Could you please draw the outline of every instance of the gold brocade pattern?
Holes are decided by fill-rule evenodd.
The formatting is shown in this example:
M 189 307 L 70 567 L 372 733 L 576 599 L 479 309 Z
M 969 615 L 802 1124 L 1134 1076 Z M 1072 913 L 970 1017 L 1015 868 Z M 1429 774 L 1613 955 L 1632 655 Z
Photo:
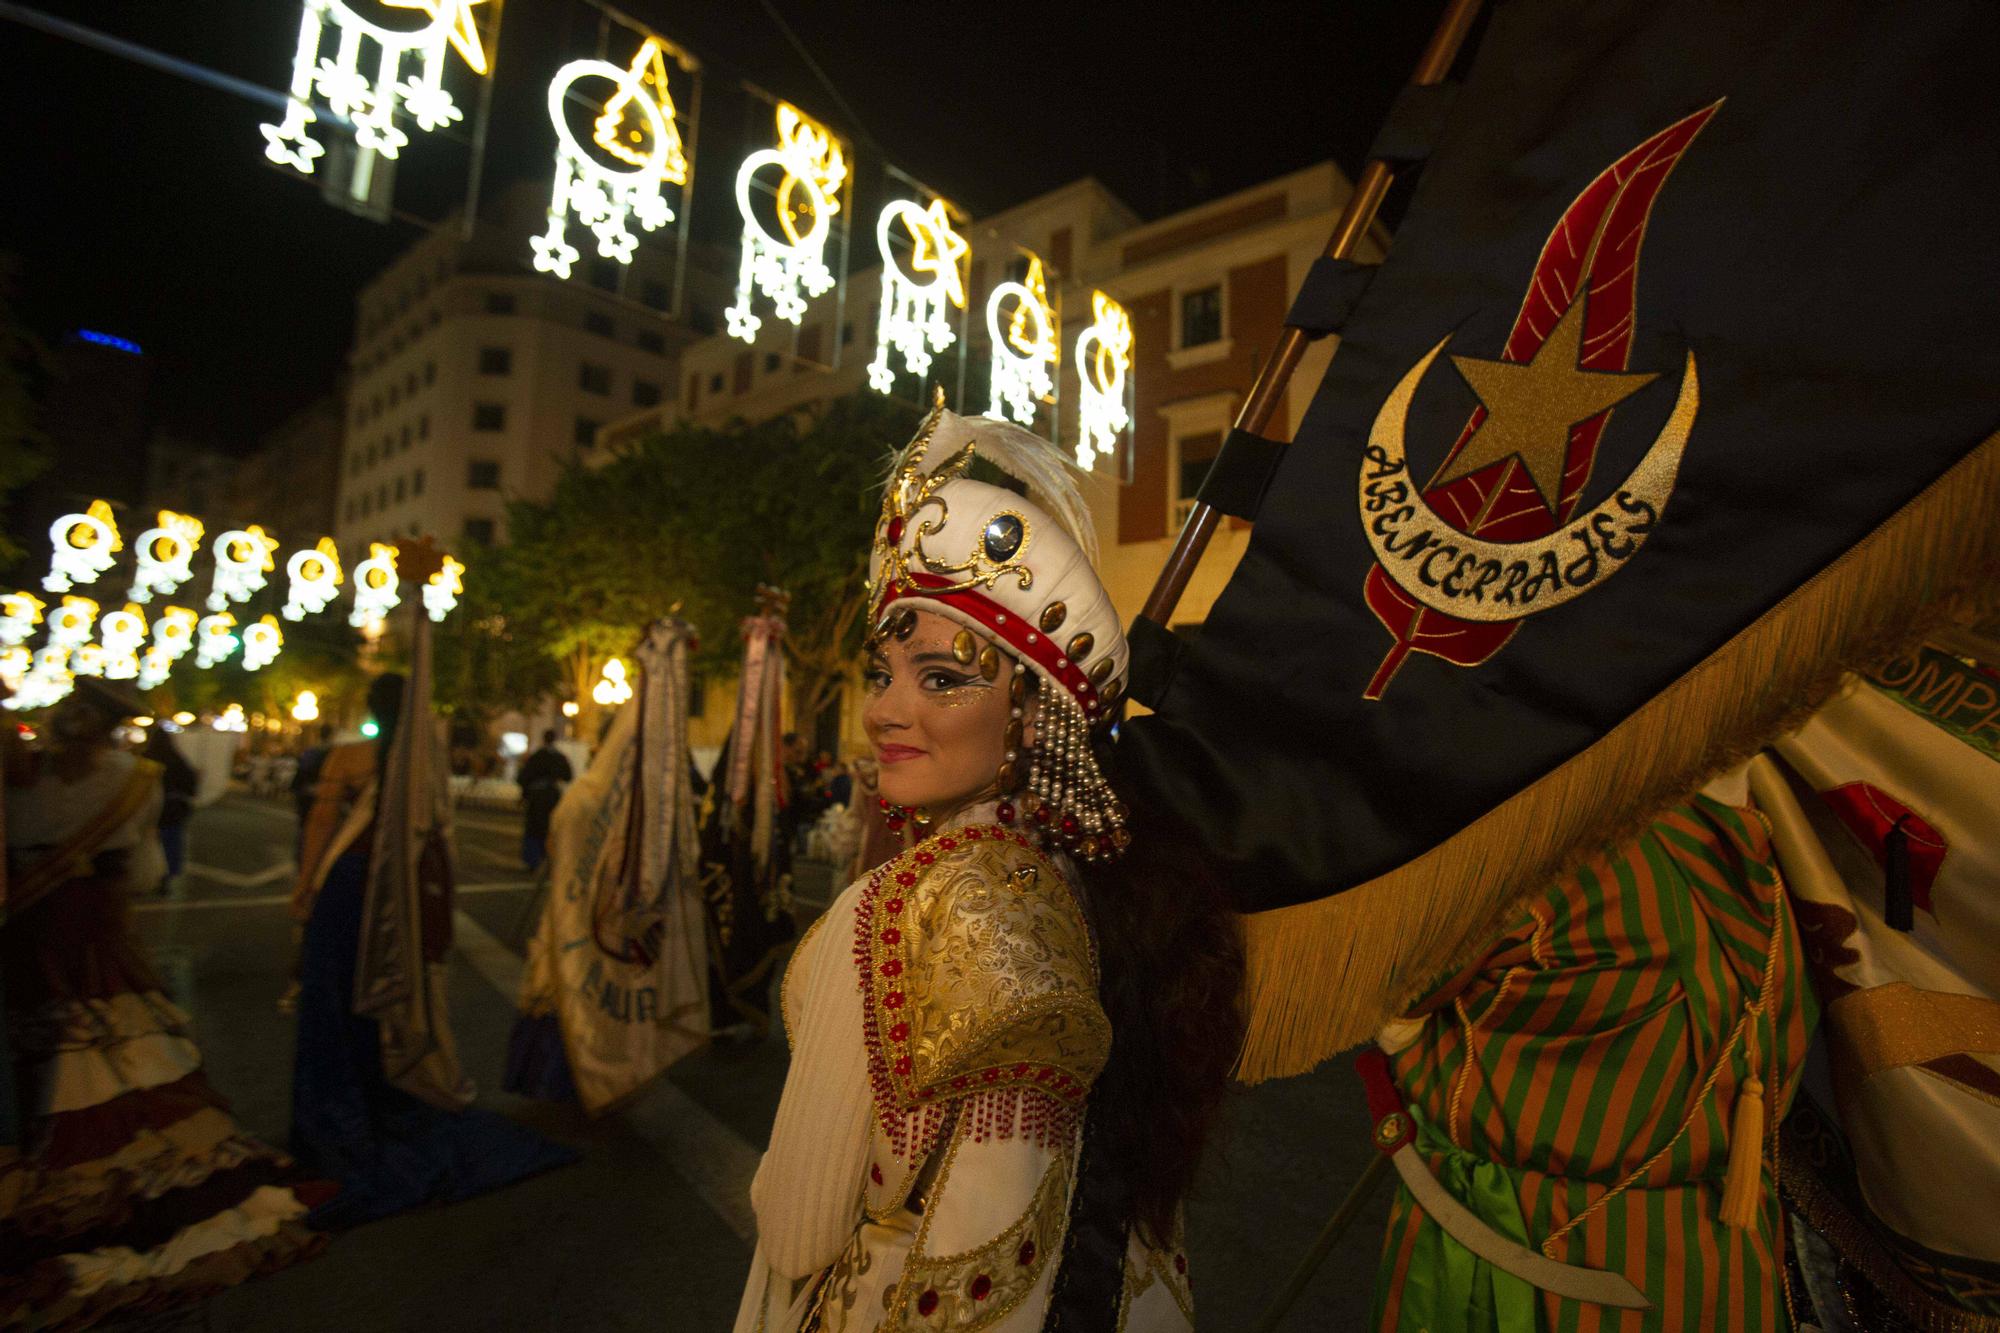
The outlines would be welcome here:
M 1163 1284 L 1190 1328 L 1194 1323 L 1194 1310 L 1183 1240 L 1177 1233 L 1171 1253 L 1151 1248 L 1145 1249 L 1143 1263 L 1129 1244 L 1124 1265 L 1122 1291 L 1118 1314 L 1117 1333 L 1124 1333 L 1132 1311 L 1142 1296 L 1157 1282 Z
M 1033 1289 L 1062 1240 L 1066 1222 L 1073 1154 L 1054 1154 L 1026 1211 L 992 1240 L 964 1253 L 934 1256 L 925 1252 L 930 1220 L 927 1215 L 889 1306 L 883 1328 L 957 1331 L 967 1333 L 993 1325 L 1020 1306 Z M 935 1190 L 947 1189 L 953 1164 L 967 1136 L 962 1129 L 953 1137 Z
M 872 1057 L 879 1057 L 878 1108 L 886 1116 L 977 1092 L 1026 1087 L 1062 1104 L 1079 1105 L 1108 1055 L 1111 1031 L 1096 994 L 1097 967 L 1089 932 L 1075 894 L 1058 867 L 1019 834 L 996 825 L 967 827 L 926 841 L 876 872 L 857 918 L 856 960 L 863 965 Z

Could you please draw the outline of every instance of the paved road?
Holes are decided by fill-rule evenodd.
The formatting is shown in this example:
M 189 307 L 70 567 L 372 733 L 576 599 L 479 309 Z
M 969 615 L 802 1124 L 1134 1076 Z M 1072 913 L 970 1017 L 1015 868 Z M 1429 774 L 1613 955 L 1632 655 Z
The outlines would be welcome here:
M 174 1327 L 302 1333 L 401 1333 L 405 1330 L 708 1330 L 729 1328 L 750 1252 L 747 1182 L 766 1140 L 787 1065 L 782 1038 L 746 1048 L 716 1046 L 689 1057 L 634 1102 L 598 1120 L 498 1092 L 521 965 L 518 943 L 530 889 L 518 861 L 518 816 L 471 810 L 460 815 L 461 910 L 451 998 L 462 1057 L 483 1090 L 479 1101 L 583 1149 L 581 1163 L 479 1199 L 401 1216 L 337 1236 L 318 1260 L 225 1292 Z M 292 1028 L 274 1004 L 285 984 L 292 945 L 283 899 L 290 880 L 295 826 L 288 804 L 233 795 L 194 816 L 187 873 L 171 898 L 141 905 L 138 926 L 177 1001 L 193 1015 L 213 1080 L 252 1131 L 282 1144 L 288 1118 Z M 1309 1076 L 1237 1091 L 1232 1098 L 1222 1151 L 1190 1209 L 1189 1241 L 1202 1329 L 1248 1329 L 1367 1160 L 1366 1121 L 1354 1077 L 1339 1063 Z M 1319 1273 L 1284 1326 L 1288 1331 L 1362 1328 L 1387 1199 L 1384 1189 Z

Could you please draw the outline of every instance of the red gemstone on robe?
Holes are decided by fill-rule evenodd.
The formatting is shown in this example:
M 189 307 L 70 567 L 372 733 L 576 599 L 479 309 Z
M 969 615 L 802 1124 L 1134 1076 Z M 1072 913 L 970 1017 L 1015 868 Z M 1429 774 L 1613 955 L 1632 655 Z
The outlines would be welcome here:
M 885 977 L 894 977 L 899 975 L 903 969 L 903 965 L 900 959 L 890 959 L 881 964 L 880 971 Z
M 883 999 L 884 1007 L 891 1009 L 898 1009 L 903 1006 L 904 998 L 903 993 L 899 991 L 890 991 Z
M 905 821 L 901 815 L 890 815 L 886 821 L 887 827 L 892 831 L 901 831 L 905 825 Z
M 909 1025 L 904 1022 L 899 1022 L 891 1027 L 888 1034 L 891 1040 L 899 1042 L 906 1040 L 909 1032 Z
M 1034 1240 L 1028 1240 L 1023 1242 L 1019 1250 L 1017 1258 L 1019 1265 L 1026 1266 L 1032 1264 L 1038 1252 Z
M 897 874 L 896 878 L 898 883 L 906 887 L 913 886 L 916 882 L 917 876 L 912 872 L 905 871 Z
M 939 1302 L 939 1295 L 935 1289 L 927 1289 L 918 1297 L 916 1309 L 921 1316 L 927 1317 L 935 1311 Z
M 1065 815 L 1060 822 L 1061 831 L 1065 837 L 1075 837 L 1079 830 L 1079 825 L 1074 816 Z
M 1007 802 L 1001 802 L 997 808 L 996 814 L 1001 823 L 1010 825 L 1015 821 L 1017 812 L 1014 806 Z
M 969 1293 L 975 1301 L 984 1301 L 991 1292 L 992 1284 L 990 1277 L 982 1273 L 975 1277 L 968 1289 Z
M 887 899 L 883 904 L 884 911 L 891 915 L 900 914 L 904 906 L 904 900 L 899 897 Z
M 912 1069 L 912 1061 L 910 1056 L 902 1056 L 897 1059 L 893 1067 L 895 1073 L 901 1076 L 906 1076 L 910 1074 Z
M 879 1186 L 884 1184 L 884 1178 L 879 1165 L 875 1164 L 871 1164 L 870 1169 L 870 1176 L 873 1183 Z
M 890 927 L 883 930 L 880 934 L 881 942 L 892 946 L 899 943 L 901 937 L 899 928 Z
M 1177 1253 L 1174 1257 L 1174 1263 L 1177 1273 L 1185 1276 L 1188 1266 L 1186 1258 L 1184 1254 Z
M 905 527 L 905 522 L 903 518 L 898 516 L 892 516 L 889 520 L 887 525 L 886 536 L 888 543 L 893 546 L 900 543 Z

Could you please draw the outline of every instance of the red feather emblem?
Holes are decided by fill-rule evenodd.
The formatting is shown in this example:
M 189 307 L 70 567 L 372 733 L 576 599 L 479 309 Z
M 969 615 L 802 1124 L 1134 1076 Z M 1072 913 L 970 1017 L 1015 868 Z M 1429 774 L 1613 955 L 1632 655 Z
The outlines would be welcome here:
M 1501 358 L 1509 362 L 1528 363 L 1579 292 L 1588 287 L 1581 366 L 1589 370 L 1626 371 L 1635 319 L 1638 260 L 1652 206 L 1673 167 L 1719 106 L 1719 102 L 1683 118 L 1624 155 L 1591 182 L 1569 206 L 1545 243 Z M 1547 536 L 1569 520 L 1590 477 L 1600 438 L 1613 408 L 1572 426 L 1557 505 L 1552 512 L 1514 457 L 1425 491 L 1424 497 L 1437 514 L 1467 534 L 1491 541 L 1527 541 Z M 1505 645 L 1519 627 L 1518 621 L 1472 622 L 1425 607 L 1406 595 L 1378 564 L 1369 569 L 1363 591 L 1369 607 L 1395 639 L 1364 694 L 1378 699 L 1412 651 L 1426 653 L 1462 667 L 1478 666 Z M 1474 408 L 1445 462 L 1457 456 L 1486 418 L 1484 405 Z

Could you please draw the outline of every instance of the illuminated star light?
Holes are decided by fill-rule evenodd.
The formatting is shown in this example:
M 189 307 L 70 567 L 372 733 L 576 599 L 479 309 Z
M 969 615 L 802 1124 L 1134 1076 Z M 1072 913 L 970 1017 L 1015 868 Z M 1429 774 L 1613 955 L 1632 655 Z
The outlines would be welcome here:
M 354 602 L 348 623 L 361 628 L 384 619 L 400 601 L 395 546 L 383 543 L 370 543 L 370 556 L 355 566 L 353 573 Z
M 150 602 L 155 594 L 169 594 L 192 577 L 191 563 L 198 549 L 205 528 L 199 519 L 164 509 L 158 512 L 158 524 L 140 534 L 134 544 L 135 568 L 134 581 L 129 593 L 131 600 L 142 604 Z
M 1058 319 L 1048 301 L 1042 263 L 1038 257 L 1032 257 L 1024 280 L 1004 282 L 994 288 L 985 310 L 992 355 L 991 375 L 993 400 L 985 415 L 998 421 L 1011 415 L 1019 424 L 1033 428 L 1038 405 L 1055 387 L 1054 369 L 1059 353 L 1057 339 Z M 1015 309 L 1004 336 L 1001 327 L 1004 305 L 1011 301 Z
M 155 617 L 152 628 L 152 650 L 160 653 L 169 666 L 193 647 L 199 617 L 193 609 L 177 606 L 166 607 Z
M 320 611 L 335 598 L 343 578 L 337 548 L 330 537 L 322 537 L 314 548 L 297 550 L 287 561 L 288 599 L 281 612 L 287 620 L 299 621 L 306 615 Z
M 729 335 L 752 343 L 763 321 L 752 312 L 752 285 L 772 302 L 774 316 L 797 326 L 810 298 L 831 290 L 837 281 L 823 257 L 847 172 L 841 147 L 826 130 L 789 105 L 780 102 L 776 114 L 780 146 L 751 153 L 739 167 L 735 191 L 743 224 L 739 275 L 733 304 L 724 311 Z M 771 236 L 756 218 L 752 186 L 757 173 L 774 165 L 784 172 L 773 203 L 783 238 Z M 810 224 L 802 234 L 796 224 L 802 212 L 809 215 Z
M 275 660 L 282 649 L 284 638 L 276 616 L 267 614 L 257 621 L 245 627 L 241 635 L 242 649 L 241 665 L 247 670 L 258 670 Z
M 197 641 L 196 666 L 206 668 L 216 666 L 235 652 L 241 641 L 234 632 L 236 618 L 228 612 L 218 612 L 201 618 L 196 637 Z
M 422 590 L 423 603 L 432 622 L 442 622 L 458 602 L 458 598 L 463 589 L 462 577 L 465 567 L 451 556 L 445 555 L 439 568 L 426 582 Z
M 84 512 L 64 515 L 51 524 L 50 533 L 53 548 L 50 573 L 42 580 L 45 591 L 65 593 L 75 586 L 93 582 L 112 566 L 122 544 L 108 503 L 100 499 L 92 502 Z
M 72 595 L 64 597 L 61 604 L 49 614 L 47 646 L 72 650 L 89 641 L 95 628 L 99 610 L 99 603 L 89 598 Z
M 638 241 L 627 225 L 634 218 L 644 230 L 656 230 L 676 217 L 662 190 L 666 183 L 685 185 L 689 169 L 676 122 L 660 40 L 649 36 L 626 69 L 601 60 L 576 60 L 559 69 L 549 88 L 548 107 L 558 140 L 547 232 L 532 241 L 535 269 L 567 279 L 580 252 L 566 241 L 571 212 L 595 234 L 600 255 L 629 265 Z M 585 78 L 608 79 L 618 88 L 594 121 L 594 145 L 632 167 L 628 172 L 609 168 L 576 139 L 569 127 L 565 105 L 572 85 Z M 636 111 L 638 127 L 625 128 L 626 108 Z M 633 148 L 627 139 L 644 145 L 643 150 Z
M 31 593 L 22 591 L 0 596 L 0 646 L 12 647 L 24 644 L 33 634 L 36 626 L 41 622 L 45 603 Z
M 411 32 L 389 28 L 366 20 L 349 8 L 348 0 L 304 0 L 285 117 L 280 123 L 260 125 L 269 160 L 310 175 L 325 148 L 310 132 L 318 117 L 310 104 L 316 90 L 335 114 L 351 120 L 359 147 L 394 159 L 409 139 L 393 122 L 399 109 L 409 115 L 423 131 L 433 131 L 464 117 L 442 82 L 447 51 L 454 48 L 474 74 L 486 75 L 490 66 L 471 8 L 486 0 L 380 0 L 389 7 L 425 10 L 433 21 Z M 363 71 L 364 40 L 374 43 L 376 56 L 373 73 Z M 329 25 L 334 30 L 333 55 L 322 55 Z
M 32 667 L 22 678 L 13 695 L 3 702 L 6 708 L 18 710 L 31 710 L 51 706 L 66 696 L 73 687 L 74 676 L 68 665 L 71 654 L 69 647 L 45 646 L 34 654 Z
M 1118 435 L 1130 425 L 1130 414 L 1126 403 L 1128 378 L 1132 361 L 1133 335 L 1129 315 L 1122 306 L 1102 292 L 1092 292 L 1094 322 L 1083 330 L 1075 345 L 1079 384 L 1079 435 L 1075 450 L 1078 464 L 1087 469 L 1093 466 L 1097 456 L 1114 453 Z
M 885 394 L 892 391 L 896 373 L 890 362 L 891 349 L 900 354 L 905 369 L 920 378 L 927 375 L 933 356 L 955 342 L 955 334 L 945 315 L 947 305 L 963 308 L 966 298 L 959 264 L 969 251 L 969 244 L 952 229 L 945 201 L 935 198 L 926 210 L 909 201 L 895 200 L 884 208 L 876 227 L 883 272 L 875 356 L 869 367 L 870 386 Z M 894 229 L 899 222 L 914 240 L 907 270 L 898 263 L 892 244 Z
M 217 537 L 211 548 L 216 563 L 207 604 L 211 611 L 221 611 L 233 603 L 242 603 L 266 584 L 266 576 L 274 567 L 273 555 L 279 543 L 254 524 L 247 528 L 228 531 Z
M 99 639 L 104 655 L 104 676 L 116 680 L 133 679 L 140 670 L 139 651 L 147 638 L 148 628 L 145 618 L 138 605 L 130 603 L 122 609 L 105 613 L 99 623 Z

